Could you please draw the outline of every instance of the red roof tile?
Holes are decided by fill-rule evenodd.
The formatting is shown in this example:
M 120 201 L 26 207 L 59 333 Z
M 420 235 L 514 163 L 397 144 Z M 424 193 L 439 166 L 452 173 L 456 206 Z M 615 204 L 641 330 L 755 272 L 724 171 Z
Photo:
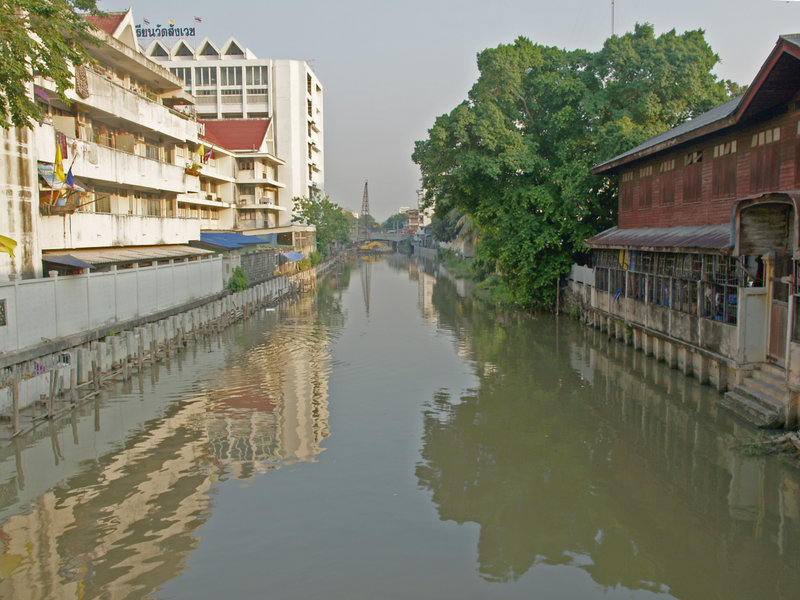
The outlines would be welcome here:
M 224 120 L 203 121 L 205 125 L 205 133 L 204 138 L 213 144 L 220 146 L 229 150 L 252 150 L 260 148 L 265 137 L 270 123 L 270 119 L 230 119 Z
M 110 12 L 102 16 L 89 14 L 84 16 L 86 20 L 112 37 L 117 28 L 125 17 L 127 12 Z

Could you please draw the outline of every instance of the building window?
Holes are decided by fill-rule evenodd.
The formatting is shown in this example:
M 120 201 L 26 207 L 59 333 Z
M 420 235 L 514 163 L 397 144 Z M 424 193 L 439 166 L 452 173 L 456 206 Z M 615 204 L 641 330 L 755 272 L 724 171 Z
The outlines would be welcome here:
M 686 154 L 684 161 L 683 184 L 683 202 L 695 202 L 701 200 L 702 186 L 702 171 L 703 151 L 699 150 Z
M 780 156 L 779 151 L 780 127 L 766 129 L 754 134 L 751 139 L 751 191 L 760 192 L 779 188 L 780 168 Z
M 737 159 L 737 141 L 733 140 L 728 142 L 716 145 L 713 150 L 712 189 L 712 196 L 715 198 L 725 198 L 734 196 L 736 192 Z
M 648 166 L 640 169 L 639 174 L 639 208 L 649 208 L 652 206 L 653 184 L 652 178 L 653 170 L 653 166 Z
M 620 194 L 620 210 L 631 210 L 633 207 L 633 172 L 630 171 L 622 174 L 621 179 L 619 196 Z
M 6 301 L 6 299 L 0 299 L 0 326 L 6 326 L 7 324 Z
M 242 71 L 241 67 L 220 67 L 220 82 L 222 86 L 242 86 Z
M 192 80 L 191 71 L 191 67 L 173 67 L 169 70 L 177 76 L 182 79 L 186 87 L 190 87 Z
M 268 66 L 248 66 L 246 69 L 246 85 L 268 85 Z
M 217 84 L 217 76 L 216 67 L 195 67 L 195 82 L 196 86 L 212 86 Z
M 95 213 L 111 213 L 111 208 L 110 195 L 106 193 L 96 193 L 95 198 Z
M 662 162 L 659 168 L 659 185 L 660 201 L 662 205 L 672 205 L 674 202 L 674 181 L 675 159 L 673 158 Z

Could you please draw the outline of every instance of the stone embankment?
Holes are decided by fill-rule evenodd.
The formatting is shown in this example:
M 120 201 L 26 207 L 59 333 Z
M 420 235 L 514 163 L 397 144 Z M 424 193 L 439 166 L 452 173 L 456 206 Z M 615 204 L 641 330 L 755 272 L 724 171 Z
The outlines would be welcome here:
M 83 344 L 7 367 L 0 372 L 0 418 L 7 426 L 0 425 L 0 441 L 15 437 L 35 428 L 41 421 L 55 419 L 102 392 L 106 383 L 113 378 L 129 379 L 131 375 L 186 349 L 187 345 L 219 332 L 233 322 L 246 318 L 256 310 L 273 306 L 282 300 L 315 287 L 316 277 L 331 269 L 339 262 L 333 259 L 291 277 L 279 277 L 187 310 L 122 331 L 110 333 L 101 339 Z

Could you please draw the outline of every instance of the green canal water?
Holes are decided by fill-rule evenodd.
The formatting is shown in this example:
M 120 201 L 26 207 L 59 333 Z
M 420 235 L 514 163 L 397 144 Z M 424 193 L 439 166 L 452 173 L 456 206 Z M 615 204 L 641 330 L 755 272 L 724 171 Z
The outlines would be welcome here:
M 776 457 L 746 457 L 737 444 L 754 433 L 717 408 L 718 392 L 566 318 L 509 316 L 482 309 L 465 297 L 464 283 L 437 275 L 437 268 L 396 256 L 372 263 L 359 260 L 319 284 L 317 293 L 258 315 L 107 391 L 100 400 L 0 451 L 0 596 L 4 598 L 314 599 L 497 598 L 578 599 L 795 599 L 800 597 L 800 472 Z

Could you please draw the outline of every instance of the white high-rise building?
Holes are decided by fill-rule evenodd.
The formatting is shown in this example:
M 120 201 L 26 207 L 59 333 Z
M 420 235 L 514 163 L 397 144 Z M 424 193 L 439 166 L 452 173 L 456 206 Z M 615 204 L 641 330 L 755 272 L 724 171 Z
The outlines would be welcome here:
M 280 206 L 291 206 L 292 197 L 308 196 L 311 187 L 322 189 L 324 185 L 323 91 L 319 80 L 306 62 L 301 60 L 282 60 L 258 58 L 233 37 L 220 47 L 207 38 L 195 46 L 181 38 L 170 48 L 162 40 L 154 40 L 146 50 L 146 55 L 165 66 L 184 81 L 184 89 L 198 99 L 195 108 L 199 119 L 236 119 L 257 121 L 270 118 L 273 126 L 274 155 L 286 163 L 280 169 L 280 182 L 286 187 L 275 190 Z

